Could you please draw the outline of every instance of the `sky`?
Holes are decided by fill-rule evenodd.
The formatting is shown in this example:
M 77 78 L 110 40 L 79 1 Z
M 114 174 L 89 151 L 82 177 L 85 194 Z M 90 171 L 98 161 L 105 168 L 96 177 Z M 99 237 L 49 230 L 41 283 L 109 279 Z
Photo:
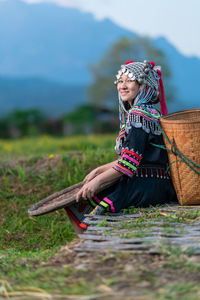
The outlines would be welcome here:
M 83 11 L 92 13 L 96 19 L 101 20 L 105 18 L 109 18 L 114 22 L 123 27 L 142 35 L 148 35 L 152 37 L 156 37 L 163 36 L 169 40 L 182 54 L 189 56 L 196 56 L 200 57 L 200 40 L 199 36 L 200 22 L 200 0 L 139 0 L 141 1 L 135 0 L 22 0 L 25 2 L 32 4 L 42 2 L 53 2 L 59 5 L 64 6 L 77 8 Z

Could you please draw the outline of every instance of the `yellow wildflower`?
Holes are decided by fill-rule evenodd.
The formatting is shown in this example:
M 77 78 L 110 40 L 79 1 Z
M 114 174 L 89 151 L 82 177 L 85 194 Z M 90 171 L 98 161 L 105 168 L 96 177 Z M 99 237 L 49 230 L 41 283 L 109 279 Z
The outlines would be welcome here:
M 11 150 L 11 145 L 7 144 L 4 145 L 4 150 L 8 151 L 9 153 Z

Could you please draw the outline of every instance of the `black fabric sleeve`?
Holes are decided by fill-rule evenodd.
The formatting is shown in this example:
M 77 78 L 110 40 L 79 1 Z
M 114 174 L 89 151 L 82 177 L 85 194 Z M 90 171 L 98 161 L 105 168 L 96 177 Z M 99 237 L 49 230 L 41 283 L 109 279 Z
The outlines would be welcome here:
M 116 170 L 130 177 L 134 176 L 136 172 L 136 171 L 139 166 L 143 156 L 147 143 L 149 134 L 146 132 L 141 128 L 137 128 L 133 126 L 131 126 L 124 142 L 122 145 L 121 155 L 117 162 L 113 167 Z

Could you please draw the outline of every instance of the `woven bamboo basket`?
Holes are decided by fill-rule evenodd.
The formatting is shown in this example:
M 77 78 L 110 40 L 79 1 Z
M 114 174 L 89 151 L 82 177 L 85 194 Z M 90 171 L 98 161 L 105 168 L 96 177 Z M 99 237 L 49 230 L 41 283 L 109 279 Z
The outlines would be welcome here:
M 200 109 L 194 109 L 190 110 L 182 111 L 173 113 L 163 117 L 160 119 L 162 128 L 166 135 L 169 140 L 171 141 L 172 145 L 169 144 L 165 137 L 164 141 L 167 148 L 173 151 L 173 145 L 182 153 L 193 162 L 200 165 Z M 177 194 L 178 200 L 180 205 L 195 205 L 200 204 L 200 176 L 185 163 L 181 160 L 179 156 L 174 154 L 174 152 L 168 151 L 169 163 L 172 163 L 170 168 L 170 172 L 173 183 Z M 196 171 L 200 172 L 200 170 L 198 167 L 193 166 Z

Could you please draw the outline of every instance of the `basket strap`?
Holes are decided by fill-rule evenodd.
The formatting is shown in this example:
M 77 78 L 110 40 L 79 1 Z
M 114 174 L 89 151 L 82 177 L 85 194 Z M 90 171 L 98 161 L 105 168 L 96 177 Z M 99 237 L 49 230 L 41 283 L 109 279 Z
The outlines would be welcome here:
M 200 171 L 199 173 L 193 166 L 200 168 L 200 165 L 199 165 L 192 161 L 177 148 L 168 138 L 160 125 L 155 119 L 152 113 L 144 106 L 145 111 L 151 116 L 154 122 L 159 128 L 163 135 L 167 141 L 171 146 L 173 150 L 170 149 L 163 145 L 158 145 L 153 143 L 149 143 L 154 146 L 171 152 L 180 157 L 181 160 L 196 173 L 199 175 L 200 175 Z

